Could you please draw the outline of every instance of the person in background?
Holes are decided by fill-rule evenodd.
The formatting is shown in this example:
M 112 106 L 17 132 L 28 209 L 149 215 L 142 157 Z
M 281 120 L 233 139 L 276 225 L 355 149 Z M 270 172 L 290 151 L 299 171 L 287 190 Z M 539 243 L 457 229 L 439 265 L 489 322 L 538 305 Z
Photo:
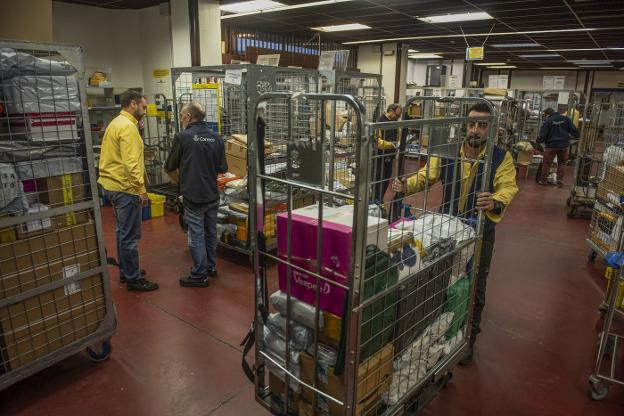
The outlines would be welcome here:
M 211 130 L 205 119 L 206 114 L 201 104 L 192 101 L 181 109 L 179 117 L 183 130 L 174 137 L 172 149 L 165 165 L 165 170 L 170 174 L 177 171 L 179 175 L 169 175 L 173 178 L 179 177 L 180 190 L 184 205 L 184 218 L 188 228 L 188 243 L 193 263 L 190 275 L 180 278 L 180 285 L 184 287 L 205 287 L 209 286 L 208 277 L 216 277 L 217 217 L 220 198 L 217 182 L 217 174 L 227 172 L 224 141 L 220 136 Z
M 145 184 L 144 145 L 138 129 L 139 122 L 146 113 L 147 103 L 145 96 L 135 90 L 129 90 L 120 95 L 121 112 L 107 127 L 103 136 L 99 164 L 99 175 L 98 182 L 102 187 L 107 197 L 111 202 L 116 216 L 116 234 L 117 254 L 120 267 L 120 283 L 127 283 L 127 291 L 152 291 L 158 289 L 158 285 L 145 279 L 139 265 L 138 242 L 141 236 L 142 206 L 149 204 Z
M 541 171 L 541 176 L 538 182 L 540 185 L 547 186 L 548 184 L 547 180 L 551 166 L 556 156 L 557 159 L 557 178 L 556 183 L 559 187 L 563 186 L 564 172 L 564 167 L 569 158 L 570 137 L 577 139 L 580 137 L 580 133 L 569 117 L 560 114 L 551 108 L 547 108 L 544 112 L 546 119 L 540 130 L 537 143 L 544 144 L 544 149 L 543 163 Z
M 405 192 L 407 196 L 422 191 L 427 185 L 431 186 L 439 180 L 443 184 L 443 199 L 441 212 L 467 219 L 477 218 L 478 211 L 485 211 L 485 222 L 481 252 L 476 279 L 476 293 L 469 350 L 460 363 L 466 365 L 472 361 L 474 347 L 477 336 L 481 331 L 480 325 L 485 304 L 486 286 L 495 243 L 495 227 L 502 219 L 506 210 L 519 190 L 515 182 L 516 173 L 514 162 L 509 152 L 497 146 L 493 150 L 489 184 L 485 186 L 486 191 L 477 193 L 481 186 L 485 175 L 484 164 L 479 162 L 485 157 L 491 121 L 472 120 L 468 123 L 467 136 L 463 143 L 458 156 L 462 158 L 462 163 L 455 168 L 455 159 L 448 159 L 433 157 L 429 158 L 427 165 L 406 180 L 396 178 L 393 182 L 393 190 L 401 193 Z M 477 103 L 468 110 L 468 116 L 475 118 L 481 117 L 486 118 L 491 116 L 490 107 L 484 103 Z
M 392 164 L 395 159 L 398 136 L 398 130 L 381 130 L 377 142 L 377 154 L 375 158 L 374 174 L 373 177 L 375 183 L 373 191 L 373 201 L 381 205 L 387 186 L 392 174 Z M 401 105 L 395 104 L 390 104 L 387 108 L 386 112 L 378 118 L 377 122 L 387 122 L 400 120 L 402 111 Z

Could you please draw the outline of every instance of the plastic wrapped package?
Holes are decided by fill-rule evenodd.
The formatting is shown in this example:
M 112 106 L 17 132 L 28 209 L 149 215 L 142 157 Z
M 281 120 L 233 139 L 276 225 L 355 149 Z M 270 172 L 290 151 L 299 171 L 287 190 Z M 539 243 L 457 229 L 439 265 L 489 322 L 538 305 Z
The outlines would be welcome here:
M 624 148 L 620 145 L 611 145 L 606 148 L 603 154 L 602 158 L 603 162 L 600 167 L 599 175 L 598 176 L 600 180 L 604 180 L 606 175 L 607 167 L 613 165 L 619 165 L 624 159 Z
M 265 359 L 264 362 L 269 371 L 281 380 L 285 382 L 286 374 L 282 367 L 287 368 L 284 358 L 278 356 L 269 350 L 268 354 L 270 358 L 279 364 L 282 368 L 274 364 L 274 363 L 269 360 Z M 291 358 L 288 369 L 289 373 L 298 378 L 300 377 L 299 366 L 299 353 L 295 352 L 291 352 Z M 289 386 L 294 392 L 299 393 L 301 389 L 301 384 L 291 377 L 289 382 Z
M 324 344 L 318 343 L 317 360 L 317 364 L 323 368 L 327 369 L 336 365 L 338 355 L 336 351 L 329 347 Z M 315 346 L 311 345 L 307 350 L 308 354 L 314 356 L 314 352 Z
M 464 339 L 464 334 L 463 330 L 460 330 L 451 338 L 444 344 L 444 356 L 448 355 L 458 346 L 459 346 Z
M 13 114 L 20 113 L 40 113 L 73 112 L 80 111 L 81 107 L 78 92 L 78 83 L 75 77 L 67 76 L 41 76 L 28 75 L 24 76 L 16 76 L 5 81 L 3 85 L 3 96 L 8 108 L 8 112 Z
M 427 328 L 394 362 L 395 371 L 399 371 L 404 368 L 408 368 L 413 363 L 424 357 L 431 344 L 431 338 L 429 335 L 429 328 Z
M 425 376 L 427 372 L 427 359 L 422 359 L 420 360 L 415 360 L 410 367 L 393 375 L 392 382 L 389 388 L 382 397 L 383 402 L 388 405 L 394 405 L 407 394 L 407 392 L 421 381 Z
M 19 178 L 22 180 L 32 179 L 69 174 L 84 172 L 83 161 L 80 157 L 62 157 L 56 158 L 27 161 L 16 163 L 16 168 Z
M 0 162 L 14 163 L 23 162 L 28 162 L 34 160 L 59 158 L 68 157 L 74 157 L 78 155 L 78 146 L 70 144 L 66 145 L 56 145 L 52 146 L 42 143 L 35 143 L 31 141 L 17 141 L 13 139 L 9 141 L 0 140 Z
M 291 296 L 291 315 L 293 320 L 309 328 L 316 328 L 316 308 L 313 306 L 300 301 Z M 270 297 L 270 301 L 276 310 L 283 315 L 287 315 L 287 295 L 281 291 L 276 291 Z M 319 323 L 318 327 L 319 331 L 322 331 L 324 327 L 324 317 L 321 312 L 319 315 Z
M 431 346 L 430 347 L 427 354 L 427 370 L 433 367 L 442 357 L 444 352 L 444 348 L 445 344 L 443 343 L 438 343 Z
M 431 213 L 422 216 L 415 220 L 410 220 L 406 219 L 395 224 L 393 228 L 409 231 L 413 233 L 415 239 L 421 241 L 425 249 L 441 239 L 453 238 L 458 244 L 464 241 L 469 240 L 475 237 L 475 232 L 473 228 L 463 222 L 460 218 L 445 214 Z
M 75 71 L 75 68 L 66 61 L 58 60 L 50 58 L 34 57 L 36 56 L 26 53 L 17 51 L 11 48 L 0 48 L 0 72 L 5 78 L 15 74 L 22 74 L 26 72 L 31 72 L 39 74 L 61 74 Z
M 453 322 L 454 312 L 443 312 L 429 328 L 429 333 L 432 339 L 432 340 L 436 341 L 444 335 L 445 335 L 448 330 Z
M 0 213 L 23 213 L 27 208 L 27 206 L 22 183 L 14 165 L 9 163 L 0 163 Z
M 311 330 L 291 320 L 290 323 L 290 343 L 294 350 L 301 351 L 306 349 L 313 343 L 313 334 Z M 287 327 L 287 318 L 279 313 L 270 314 L 267 320 L 266 325 L 272 332 L 280 336 L 285 340 Z

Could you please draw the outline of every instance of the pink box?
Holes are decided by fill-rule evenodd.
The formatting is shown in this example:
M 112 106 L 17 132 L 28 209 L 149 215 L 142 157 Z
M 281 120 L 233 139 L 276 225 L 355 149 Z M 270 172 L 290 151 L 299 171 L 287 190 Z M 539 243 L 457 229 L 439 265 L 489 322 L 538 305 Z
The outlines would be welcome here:
M 333 281 L 346 286 L 351 267 L 352 247 L 352 228 L 325 220 L 323 224 L 322 234 L 321 275 Z M 292 245 L 291 256 L 292 264 L 316 273 L 317 257 L 318 219 L 292 213 L 291 218 Z M 291 270 L 291 295 L 298 299 L 316 307 L 316 290 L 317 282 L 315 277 L 299 270 Z M 338 316 L 343 316 L 343 306 L 345 299 L 345 289 L 325 281 L 320 281 L 320 309 Z M 288 215 L 284 213 L 277 215 L 278 256 L 285 261 L 287 257 L 287 239 Z M 278 265 L 279 289 L 287 293 L 288 278 L 286 265 L 281 263 Z

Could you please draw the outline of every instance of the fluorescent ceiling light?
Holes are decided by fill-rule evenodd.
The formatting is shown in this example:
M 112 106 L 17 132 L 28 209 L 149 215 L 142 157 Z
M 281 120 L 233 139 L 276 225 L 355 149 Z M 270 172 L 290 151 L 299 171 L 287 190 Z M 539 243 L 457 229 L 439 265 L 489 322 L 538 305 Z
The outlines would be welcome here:
M 487 45 L 497 48 L 510 48 L 529 47 L 537 47 L 541 46 L 540 44 L 536 43 L 505 43 L 501 44 L 497 44 Z
M 545 70 L 576 70 L 579 68 L 575 67 L 540 67 L 540 69 Z
M 489 66 L 486 68 L 491 69 L 512 69 L 517 68 L 517 66 L 511 65 L 504 65 L 500 66 Z
M 242 12 L 221 16 L 221 20 L 240 17 L 257 14 L 277 12 L 295 9 L 316 7 L 338 3 L 348 2 L 354 0 L 326 0 L 322 1 L 318 1 L 306 3 L 302 3 L 294 5 L 286 5 L 280 4 L 280 6 L 273 7 L 269 8 L 257 8 L 254 10 L 246 12 Z M 234 4 L 224 5 L 219 8 L 223 11 L 227 11 L 223 8 L 230 7 L 241 3 L 236 3 Z M 252 1 L 242 2 L 243 3 L 256 3 L 256 0 Z M 278 3 L 277 1 L 272 3 Z
M 623 48 L 618 48 L 612 47 L 614 48 L 579 48 L 563 49 L 559 49 L 547 50 L 550 52 L 559 52 L 578 51 L 596 51 L 617 50 L 624 50 L 624 46 Z
M 483 33 L 460 34 L 440 35 L 417 36 L 368 40 L 362 41 L 357 41 L 343 42 L 344 45 L 362 44 L 386 42 L 391 42 L 411 40 L 424 40 L 431 39 L 454 38 L 500 36 L 510 36 L 534 34 L 555 33 L 589 32 L 597 31 L 620 30 L 624 29 L 624 26 L 619 26 L 615 27 L 591 28 L 560 29 L 548 30 L 516 31 L 518 32 L 505 32 Z
M 506 63 L 485 63 L 479 62 L 481 63 L 475 63 L 475 65 L 482 66 L 499 66 L 506 65 Z
M 220 10 L 225 12 L 232 13 L 247 13 L 270 9 L 273 8 L 285 6 L 285 4 L 270 0 L 252 0 L 250 1 L 246 1 L 235 3 L 223 5 L 220 6 Z
M 429 53 L 413 53 L 408 55 L 408 58 L 413 59 L 443 59 L 443 56 L 437 54 Z
M 569 60 L 567 61 L 578 65 L 609 65 L 613 62 L 610 60 Z
M 483 12 L 478 12 L 474 13 L 465 13 L 453 14 L 441 15 L 424 17 L 420 17 L 417 19 L 427 23 L 438 23 L 459 22 L 466 21 L 483 20 L 492 19 L 494 18 L 487 13 Z
M 556 53 L 553 53 L 549 54 L 521 54 L 517 55 L 518 57 L 525 58 L 543 58 L 556 57 L 560 57 L 560 55 Z
M 347 24 L 335 25 L 319 27 L 313 27 L 310 29 L 324 32 L 328 32 L 349 31 L 354 30 L 371 29 L 371 27 L 369 26 L 357 23 L 353 23 L 351 24 Z
M 612 65 L 579 65 L 580 68 L 611 68 L 614 66 Z

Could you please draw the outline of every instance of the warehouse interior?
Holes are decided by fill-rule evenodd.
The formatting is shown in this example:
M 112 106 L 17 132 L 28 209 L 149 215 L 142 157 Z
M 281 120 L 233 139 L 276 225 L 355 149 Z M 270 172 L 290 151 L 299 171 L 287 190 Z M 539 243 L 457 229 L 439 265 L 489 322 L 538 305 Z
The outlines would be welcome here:
M 624 289 L 624 2 L 616 0 L 442 0 L 218 0 L 7 0 L 0 21 L 0 415 L 384 415 L 621 415 L 624 410 L 623 336 Z M 191 176 L 175 177 L 170 167 L 185 131 L 199 122 L 219 137 L 227 167 L 207 189 L 216 189 L 216 264 L 196 287 L 184 287 L 182 277 L 192 278 L 197 267 L 188 215 L 196 207 L 184 193 L 205 185 Z M 120 258 L 121 191 L 104 188 L 115 124 L 126 113 L 140 139 L 140 174 L 146 199 L 139 208 L 138 279 L 147 281 L 137 291 L 121 277 L 129 262 Z M 139 117 L 122 104 L 129 89 L 146 102 Z M 548 146 L 560 124 L 565 126 L 565 146 Z M 472 157 L 469 148 L 478 128 L 485 139 Z M 210 158 L 198 161 L 207 170 L 219 169 Z M 204 110 L 199 121 L 191 111 L 195 102 Z M 484 192 L 493 206 L 479 209 Z M 117 171 L 130 178 L 133 166 Z M 120 151 L 120 164 L 132 157 Z

